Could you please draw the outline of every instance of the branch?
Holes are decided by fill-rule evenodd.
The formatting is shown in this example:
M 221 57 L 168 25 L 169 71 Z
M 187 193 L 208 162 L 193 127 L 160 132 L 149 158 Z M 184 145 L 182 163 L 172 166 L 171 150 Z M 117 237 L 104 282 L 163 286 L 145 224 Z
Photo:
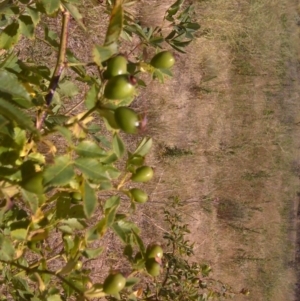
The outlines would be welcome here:
M 70 17 L 70 13 L 66 10 L 65 10 L 61 13 L 63 13 L 62 22 L 62 29 L 61 33 L 59 51 L 56 66 L 49 85 L 47 94 L 45 97 L 47 109 L 48 109 L 53 99 L 54 94 L 57 88 L 60 78 L 60 77 L 65 66 L 65 59 L 67 47 L 68 32 L 68 28 Z M 37 117 L 36 126 L 37 129 L 41 129 L 42 126 L 47 116 L 47 111 L 43 111 L 41 115 Z
M 72 283 L 59 274 L 56 274 L 55 272 L 48 270 L 40 270 L 35 267 L 33 268 L 27 267 L 22 265 L 15 262 L 9 261 L 10 262 L 6 261 L 0 259 L 0 262 L 7 264 L 9 264 L 24 271 L 29 274 L 32 273 L 36 272 L 40 274 L 46 274 L 50 275 L 55 276 L 70 287 L 79 294 L 83 296 L 83 292 Z

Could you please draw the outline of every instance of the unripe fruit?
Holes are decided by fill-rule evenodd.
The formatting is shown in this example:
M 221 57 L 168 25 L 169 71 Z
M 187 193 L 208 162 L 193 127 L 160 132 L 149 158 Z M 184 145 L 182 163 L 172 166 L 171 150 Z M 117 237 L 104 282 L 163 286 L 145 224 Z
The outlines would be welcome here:
M 75 266 L 75 270 L 80 270 L 81 269 L 83 264 L 82 263 L 81 261 L 78 261 Z
M 120 128 L 121 129 L 125 132 L 128 133 L 137 133 L 139 124 L 139 120 L 138 116 L 132 109 L 125 107 L 120 107 L 115 110 L 115 118 L 116 122 Z
M 146 262 L 145 264 L 147 272 L 152 276 L 155 277 L 159 275 L 160 273 L 160 267 L 159 263 L 156 262 L 154 258 L 149 258 Z
M 175 61 L 175 59 L 171 52 L 167 51 L 162 51 L 154 56 L 151 61 L 150 64 L 154 67 L 158 69 L 166 69 L 170 68 L 174 65 Z
M 42 172 L 38 172 L 32 177 L 20 183 L 21 187 L 26 190 L 32 193 L 39 194 L 43 194 L 44 187 L 43 186 L 43 179 Z
M 151 245 L 147 247 L 146 253 L 146 257 L 149 258 L 160 258 L 160 260 L 163 256 L 163 249 L 158 245 Z
M 104 90 L 104 96 L 108 99 L 117 100 L 124 99 L 133 95 L 134 91 L 134 86 L 136 82 L 135 78 L 132 76 L 126 75 L 122 74 L 124 75 L 120 75 L 112 77 L 107 83 Z
M 116 273 L 118 274 L 110 274 L 105 280 L 103 284 L 103 291 L 107 294 L 111 294 L 113 295 L 118 293 L 125 287 L 126 281 L 125 277 L 120 273 Z
M 135 182 L 146 182 L 151 180 L 153 176 L 154 173 L 152 168 L 148 166 L 144 166 L 137 168 L 135 173 L 132 175 L 131 180 Z
M 134 201 L 138 203 L 143 203 L 147 202 L 148 198 L 148 196 L 143 190 L 136 188 L 134 188 L 130 190 L 130 193 Z
M 82 198 L 81 194 L 78 192 L 73 192 L 72 194 L 72 198 L 77 201 L 80 201 Z
M 117 56 L 110 59 L 107 64 L 107 69 L 104 73 L 105 78 L 109 79 L 110 78 L 119 75 L 126 74 L 127 72 L 127 60 L 125 57 L 121 56 Z

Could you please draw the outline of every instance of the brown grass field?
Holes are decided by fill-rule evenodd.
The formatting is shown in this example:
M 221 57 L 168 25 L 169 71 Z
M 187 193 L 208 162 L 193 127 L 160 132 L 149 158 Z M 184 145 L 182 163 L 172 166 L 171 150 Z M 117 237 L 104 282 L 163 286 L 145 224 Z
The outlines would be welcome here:
M 149 125 L 145 133 L 154 137 L 154 148 L 147 162 L 155 168 L 156 174 L 154 181 L 146 186 L 151 198 L 136 217 L 146 241 L 160 240 L 165 229 L 162 219 L 162 208 L 168 207 L 171 197 L 178 196 L 184 204 L 182 213 L 191 230 L 190 240 L 195 242 L 195 260 L 211 264 L 213 271 L 212 276 L 230 285 L 237 291 L 245 287 L 251 291 L 248 297 L 238 296 L 236 300 L 267 301 L 299 301 L 300 289 L 295 284 L 300 275 L 300 257 L 297 251 L 297 209 L 299 205 L 300 147 L 299 129 L 300 117 L 300 70 L 299 65 L 300 5 L 297 0 L 194 0 L 195 18 L 202 26 L 195 40 L 188 48 L 186 54 L 180 54 L 174 69 L 174 76 L 163 86 L 153 82 L 137 99 L 133 105 L 138 111 L 148 113 Z M 81 59 L 90 60 L 91 43 L 99 43 L 105 32 L 106 24 L 100 13 L 101 9 L 86 0 L 85 7 L 93 9 L 82 10 L 90 35 L 86 37 L 76 27 L 75 21 L 70 36 L 70 47 L 76 49 Z M 158 1 L 138 1 L 135 13 L 146 24 L 159 24 L 163 15 Z M 106 240 L 108 255 L 112 264 L 118 260 L 118 250 L 109 236 Z M 48 49 L 40 51 L 32 45 L 35 60 L 42 59 Z M 101 270 L 102 262 L 92 264 L 95 270 Z M 166 7 L 174 1 L 165 0 L 162 7 Z M 23 55 L 30 55 L 25 49 Z

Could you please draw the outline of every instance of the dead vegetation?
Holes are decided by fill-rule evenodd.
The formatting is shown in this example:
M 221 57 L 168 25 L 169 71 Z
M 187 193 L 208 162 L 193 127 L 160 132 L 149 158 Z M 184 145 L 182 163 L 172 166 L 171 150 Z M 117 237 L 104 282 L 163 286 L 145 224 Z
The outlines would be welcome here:
M 195 1 L 196 18 L 201 25 L 201 29 L 196 40 L 188 49 L 186 55 L 180 54 L 174 72 L 174 77 L 165 85 L 150 84 L 133 106 L 149 115 L 149 126 L 146 133 L 154 137 L 155 147 L 148 161 L 156 170 L 155 182 L 148 185 L 147 189 L 151 197 L 144 210 L 135 218 L 143 230 L 147 243 L 158 239 L 165 230 L 159 210 L 168 205 L 170 197 L 177 196 L 185 202 L 184 211 L 192 233 L 190 237 L 195 243 L 195 259 L 210 263 L 214 271 L 213 276 L 229 284 L 237 290 L 247 286 L 251 293 L 247 300 L 270 300 L 274 301 L 293 300 L 295 279 L 294 250 L 293 214 L 299 182 L 299 175 L 292 163 L 299 160 L 298 123 L 300 119 L 299 108 L 299 45 L 299 33 L 295 0 L 276 0 L 238 1 L 214 0 L 210 1 Z M 87 6 L 85 19 L 89 34 L 87 38 L 77 30 L 76 24 L 70 36 L 70 46 L 78 51 L 78 56 L 88 60 L 92 43 L 101 43 L 102 34 L 105 29 L 105 21 L 99 17 L 102 5 L 90 7 L 91 3 L 86 1 Z M 142 23 L 148 25 L 160 22 L 162 10 L 158 1 L 141 1 L 136 12 Z M 116 268 L 119 249 L 109 235 L 105 241 L 109 263 Z M 92 262 L 91 266 L 100 278 L 102 270 L 102 262 Z M 28 48 L 36 58 L 45 54 L 45 49 Z M 173 1 L 164 1 L 164 7 Z

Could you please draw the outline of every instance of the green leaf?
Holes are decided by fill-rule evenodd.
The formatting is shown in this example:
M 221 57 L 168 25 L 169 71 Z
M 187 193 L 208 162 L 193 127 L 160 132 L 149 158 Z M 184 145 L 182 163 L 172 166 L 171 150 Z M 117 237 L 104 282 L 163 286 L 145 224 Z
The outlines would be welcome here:
M 89 259 L 93 259 L 96 258 L 101 255 L 104 250 L 103 246 L 98 248 L 92 249 L 86 249 L 83 253 L 84 256 Z
M 98 231 L 97 225 L 91 228 L 86 231 L 85 238 L 87 242 L 91 242 L 96 240 L 100 238 L 100 235 Z
M 12 239 L 23 240 L 25 240 L 27 235 L 27 230 L 25 229 L 18 229 L 10 231 L 10 236 L 11 234 Z
M 108 27 L 106 34 L 104 46 L 106 46 L 117 43 L 120 35 L 122 31 L 123 23 L 123 10 L 121 1 L 116 1 L 111 13 L 110 19 Z
M 71 81 L 67 80 L 59 84 L 59 88 L 57 89 L 60 95 L 61 94 L 62 96 L 71 97 L 72 97 L 78 94 L 79 93 L 78 86 L 74 83 Z
M 64 4 L 63 2 L 63 6 L 69 11 L 72 16 L 76 21 L 80 27 L 84 30 L 86 30 L 86 28 L 83 23 L 83 18 L 79 11 L 78 11 L 77 7 L 69 3 L 65 2 Z
M 138 234 L 133 228 L 132 231 L 132 232 L 134 236 L 138 246 L 139 246 L 139 249 L 142 253 L 143 255 L 145 252 L 145 248 L 144 244 L 142 240 Z
M 40 21 L 40 13 L 36 8 L 29 6 L 27 6 L 26 9 L 26 11 L 30 16 L 32 20 L 34 25 L 36 26 Z
M 135 277 L 131 277 L 126 279 L 126 283 L 125 287 L 131 287 L 140 282 L 140 279 Z
M 0 91 L 4 93 L 8 94 L 14 97 L 22 98 L 28 101 L 28 102 L 25 107 L 27 107 L 27 108 L 31 106 L 30 97 L 29 93 L 27 91 L 23 85 L 19 82 L 17 77 L 13 74 L 5 70 L 0 70 Z
M 32 193 L 29 192 L 23 189 L 21 189 L 21 193 L 23 200 L 25 200 L 31 210 L 33 214 L 35 214 L 38 208 L 40 203 L 41 203 L 42 197 L 36 194 Z
M 118 52 L 118 48 L 116 43 L 113 43 L 107 46 L 103 46 L 95 45 L 92 52 L 94 62 L 99 66 L 102 66 L 102 62 L 106 61 L 107 60 L 112 56 Z
M 72 162 L 69 156 L 67 155 L 63 155 L 65 156 L 60 156 L 55 158 L 55 162 L 53 165 L 46 167 L 44 174 L 44 185 L 49 186 L 63 186 L 69 183 L 72 178 L 73 178 L 75 174 L 73 169 Z
M 118 196 L 113 196 L 111 197 L 107 200 L 106 201 L 104 207 L 105 211 L 107 209 L 113 208 L 111 207 L 118 206 L 120 203 L 120 197 Z
M 177 1 L 173 3 L 167 11 L 168 17 L 171 17 L 177 13 L 181 6 L 184 1 L 185 0 L 177 0 Z
M 91 109 L 91 108 L 95 107 L 96 104 L 98 100 L 98 95 L 99 89 L 95 86 L 97 85 L 93 84 L 90 89 L 87 93 L 85 99 L 85 105 L 87 109 Z
M 106 210 L 105 215 L 106 221 L 106 225 L 109 227 L 113 224 L 115 220 L 116 212 L 118 208 L 119 205 L 117 205 L 115 206 L 110 208 Z
M 153 142 L 152 138 L 148 138 L 144 137 L 138 146 L 134 153 L 135 155 L 139 155 L 139 156 L 143 157 L 148 154 L 152 146 L 152 142 Z
M 35 24 L 34 24 L 32 19 L 31 16 L 27 15 L 22 15 L 20 16 L 19 17 L 19 22 L 21 33 L 26 37 L 30 39 L 33 39 L 34 37 Z
M 112 143 L 113 149 L 116 154 L 118 158 L 121 158 L 123 155 L 125 151 L 125 147 L 123 142 L 120 137 L 119 137 L 117 133 L 115 133 L 113 137 L 113 141 Z
M 13 260 L 14 255 L 15 251 L 12 244 L 10 240 L 6 238 L 3 234 L 0 233 L 0 260 L 8 261 Z
M 79 156 L 86 157 L 94 158 L 101 157 L 106 157 L 106 152 L 101 148 L 100 148 L 98 144 L 94 142 L 89 140 L 86 140 L 81 142 L 75 147 L 75 151 Z
M 20 24 L 16 21 L 15 21 L 9 25 L 1 32 L 0 37 L 0 49 L 8 49 L 18 42 L 20 34 L 19 25 Z
M 69 213 L 69 211 L 71 204 L 71 198 L 69 194 L 67 193 L 61 193 L 57 199 L 56 202 L 56 217 L 57 219 L 61 219 L 67 217 Z
M 90 158 L 77 158 L 74 163 L 75 166 L 87 177 L 91 179 L 98 180 L 106 180 L 111 178 L 109 172 L 108 172 L 110 168 L 109 167 L 104 165 L 96 159 Z
M 40 0 L 40 1 L 42 4 L 47 14 L 50 15 L 56 12 L 60 7 L 60 0 Z
M 94 189 L 89 185 L 87 181 L 84 181 L 82 187 L 83 206 L 86 217 L 89 218 L 91 217 L 95 210 L 97 205 L 97 198 Z
M 59 294 L 55 294 L 47 297 L 47 301 L 62 301 L 62 300 Z
M 5 116 L 7 118 L 16 123 L 21 127 L 25 129 L 27 129 L 35 133 L 37 133 L 37 131 L 33 124 L 33 123 L 30 117 L 22 111 L 21 110 L 2 98 L 0 98 L 0 108 L 1 114 Z
M 124 243 L 127 243 L 128 239 L 127 240 L 128 234 L 128 232 L 123 229 L 118 223 L 114 223 L 112 226 L 112 228 L 114 231 Z
M 68 274 L 73 270 L 77 262 L 77 261 L 71 258 L 62 269 L 59 270 L 55 273 L 58 274 L 63 275 Z
M 72 229 L 81 230 L 85 227 L 86 227 L 85 223 L 84 223 L 81 221 L 79 221 L 75 218 L 68 218 L 70 219 L 62 220 L 62 223 L 71 227 Z
M 68 213 L 68 216 L 71 218 L 84 219 L 85 217 L 85 215 L 84 210 L 82 205 L 75 205 L 71 207 Z

